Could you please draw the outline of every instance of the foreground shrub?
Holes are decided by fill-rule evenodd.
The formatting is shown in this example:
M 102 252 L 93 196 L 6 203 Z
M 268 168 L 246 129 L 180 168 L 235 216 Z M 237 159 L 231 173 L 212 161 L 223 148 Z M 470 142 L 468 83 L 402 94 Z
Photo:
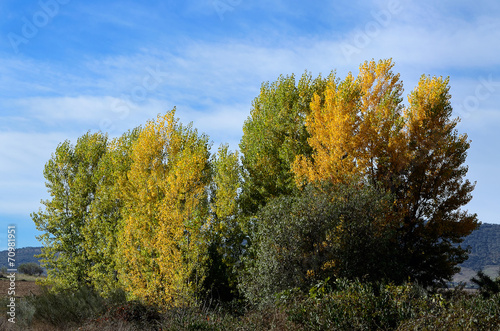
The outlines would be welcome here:
M 500 328 L 500 295 L 485 300 L 480 295 L 469 295 L 462 292 L 451 295 L 444 293 L 428 293 L 420 287 L 413 284 L 408 284 L 400 286 L 388 285 L 374 285 L 357 281 L 351 282 L 343 280 L 337 280 L 329 289 L 326 283 L 313 287 L 307 295 L 296 291 L 285 291 L 279 295 L 280 304 L 285 306 L 290 319 L 307 330 L 495 330 Z
M 280 300 L 286 303 L 291 320 L 303 325 L 307 330 L 324 330 L 331 329 L 340 330 L 353 329 L 357 330 L 390 329 L 397 327 L 399 321 L 410 318 L 415 314 L 415 310 L 429 308 L 424 300 L 425 292 L 419 287 L 412 285 L 399 286 L 389 285 L 373 285 L 356 281 L 337 280 L 332 286 L 333 290 L 328 290 L 327 283 L 311 288 L 310 293 L 297 300 L 290 301 L 289 293 L 285 292 L 281 294 Z M 293 296 L 301 296 L 296 292 Z
M 22 298 L 16 301 L 16 325 L 7 322 L 5 309 L 1 307 L 0 330 L 65 330 L 94 331 L 123 330 L 247 330 L 251 331 L 268 330 L 500 330 L 500 293 L 486 299 L 481 295 L 467 293 L 460 289 L 452 291 L 447 290 L 431 293 L 417 285 L 409 283 L 401 286 L 338 279 L 332 282 L 327 279 L 304 291 L 298 288 L 284 291 L 277 295 L 275 301 L 257 306 L 246 304 L 215 306 L 210 305 L 174 307 L 160 313 L 156 307 L 147 305 L 139 301 L 127 301 L 123 291 L 116 291 L 104 299 L 89 289 L 55 294 L 46 292 L 39 296 Z M 2 298 L 0 304 L 6 308 L 8 298 Z
M 485 299 L 478 295 L 463 295 L 462 297 L 453 299 L 444 306 L 429 312 L 421 311 L 418 315 L 411 319 L 403 321 L 399 326 L 398 330 L 494 330 L 500 330 L 500 295 Z
M 497 278 L 493 279 L 487 275 L 482 271 L 478 271 L 476 277 L 471 279 L 472 282 L 479 286 L 479 290 L 483 297 L 488 298 L 496 294 L 500 293 L 500 271 Z
M 106 305 L 105 299 L 101 297 L 98 293 L 88 288 L 84 287 L 72 292 L 66 291 L 55 293 L 46 291 L 40 295 L 28 299 L 34 308 L 34 318 L 39 321 L 61 328 L 80 324 L 87 319 L 95 317 L 103 313 Z
M 146 305 L 139 301 L 134 300 L 123 304 L 116 306 L 110 308 L 107 313 L 105 318 L 110 318 L 116 321 L 127 322 L 142 327 L 152 329 L 157 329 L 161 319 L 161 316 L 157 308 L 152 306 Z
M 385 222 L 386 216 L 385 212 L 390 200 L 388 195 L 377 191 L 375 187 L 353 183 L 342 185 L 329 185 L 325 183 L 322 187 L 308 186 L 297 196 L 279 197 L 270 201 L 260 212 L 257 217 L 257 229 L 241 280 L 240 288 L 248 300 L 254 303 L 267 302 L 274 294 L 290 288 L 299 287 L 303 289 L 320 280 L 329 277 L 361 278 L 371 281 L 391 278 L 388 270 L 399 269 L 389 257 L 396 248 L 391 240 L 395 234 L 392 227 Z

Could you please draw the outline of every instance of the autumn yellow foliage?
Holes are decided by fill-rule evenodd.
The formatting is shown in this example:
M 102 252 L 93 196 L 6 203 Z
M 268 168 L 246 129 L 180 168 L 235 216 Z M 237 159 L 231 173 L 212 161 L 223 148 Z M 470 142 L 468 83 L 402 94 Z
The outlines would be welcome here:
M 331 75 L 323 97 L 316 94 L 311 104 L 311 113 L 306 119 L 306 126 L 311 136 L 309 142 L 314 151 L 312 156 L 298 155 L 292 167 L 298 184 L 323 180 L 335 182 L 347 182 L 358 176 L 375 176 L 382 173 L 382 167 L 396 164 L 404 158 L 403 125 L 401 101 L 402 85 L 398 75 L 391 72 L 393 65 L 391 60 L 377 62 L 372 61 L 361 64 L 359 76 L 355 78 L 351 73 L 343 80 Z
M 206 136 L 199 136 L 196 130 L 180 125 L 175 117 L 175 109 L 155 120 L 148 122 L 143 129 L 133 147 L 131 157 L 133 162 L 122 190 L 126 213 L 120 239 L 120 248 L 121 260 L 119 277 L 133 297 L 163 305 L 181 305 L 193 300 L 198 286 L 203 279 L 202 273 L 204 242 L 202 233 L 205 193 L 208 177 L 208 144 Z
M 304 74 L 297 84 L 294 76 L 281 76 L 276 82 L 263 84 L 244 127 L 239 153 L 229 151 L 228 145 L 223 145 L 211 156 L 207 136 L 189 126 L 183 126 L 175 116 L 176 108 L 110 142 L 105 134 L 85 134 L 74 147 L 67 141 L 59 145 L 43 171 L 51 199 L 43 201 L 45 209 L 31 215 L 45 245 L 41 256 L 48 271 L 47 283 L 54 289 L 76 288 L 89 285 L 104 294 L 123 287 L 131 298 L 165 307 L 181 306 L 215 297 L 225 301 L 240 296 L 242 278 L 249 284 L 268 281 L 269 288 L 303 276 L 309 281 L 345 275 L 369 275 L 375 280 L 382 278 L 401 283 L 412 277 L 424 286 L 449 279 L 468 255 L 458 244 L 478 226 L 477 216 L 461 209 L 471 200 L 474 186 L 466 177 L 468 169 L 465 162 L 470 143 L 467 136 L 455 130 L 459 120 L 452 117 L 448 78 L 422 76 L 403 105 L 403 85 L 399 75 L 393 72 L 394 63 L 389 59 L 362 63 L 357 75 L 350 73 L 342 80 L 334 72 L 325 78 Z M 297 262 L 295 271 L 282 264 L 286 256 Z M 261 296 L 258 285 L 244 295 Z
M 387 214 L 386 226 L 394 229 L 398 235 L 394 240 L 399 245 L 401 256 L 394 258 L 408 264 L 408 270 L 402 273 L 413 274 L 419 269 L 421 283 L 430 283 L 437 274 L 442 273 L 443 279 L 458 271 L 455 263 L 448 257 L 456 254 L 456 261 L 464 261 L 464 252 L 452 243 L 458 243 L 478 226 L 477 216 L 460 209 L 470 201 L 474 184 L 464 178 L 468 170 L 464 163 L 470 143 L 466 135 L 459 135 L 456 128 L 459 119 L 452 119 L 448 78 L 422 76 L 418 84 L 408 97 L 408 105 L 402 105 L 402 83 L 398 75 L 392 72 L 393 60 L 368 61 L 361 65 L 357 78 L 350 74 L 343 80 L 331 77 L 323 95 L 315 95 L 311 104 L 311 112 L 306 118 L 306 126 L 311 138 L 307 139 L 313 150 L 312 155 L 297 155 L 292 167 L 296 182 L 300 186 L 310 183 L 320 183 L 325 181 L 336 184 L 341 183 L 366 182 L 393 196 L 393 206 Z

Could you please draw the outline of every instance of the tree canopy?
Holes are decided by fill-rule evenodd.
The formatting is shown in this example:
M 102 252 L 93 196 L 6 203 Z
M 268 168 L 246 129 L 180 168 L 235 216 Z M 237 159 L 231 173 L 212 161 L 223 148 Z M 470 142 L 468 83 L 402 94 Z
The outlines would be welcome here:
M 178 123 L 173 110 L 153 121 L 148 122 L 141 131 L 131 150 L 132 165 L 127 174 L 127 179 L 122 188 L 125 213 L 119 241 L 119 253 L 121 262 L 118 266 L 120 278 L 128 291 L 137 297 L 164 305 L 182 303 L 191 300 L 198 286 L 203 280 L 203 274 L 199 269 L 203 264 L 205 246 L 203 232 L 206 210 L 206 193 L 205 188 L 208 183 L 209 166 L 208 137 L 198 134 L 196 130 Z
M 285 194 L 291 194 L 296 188 L 290 167 L 298 154 L 310 155 L 311 149 L 308 140 L 309 134 L 305 126 L 305 120 L 310 111 L 310 104 L 314 95 L 321 95 L 326 83 L 325 79 L 320 76 L 314 80 L 310 74 L 305 73 L 296 84 L 295 76 L 280 76 L 276 82 L 262 84 L 259 96 L 254 99 L 250 115 L 243 125 L 243 134 L 240 144 L 242 156 L 241 160 L 243 168 L 243 187 L 240 199 L 243 211 L 247 214 L 253 214 L 270 199 Z
M 327 181 L 338 183 L 367 179 L 373 184 L 394 195 L 393 213 L 388 213 L 387 226 L 395 226 L 398 230 L 398 237 L 394 239 L 400 247 L 398 257 L 400 261 L 399 276 L 394 279 L 402 282 L 410 277 L 426 285 L 448 279 L 457 271 L 457 264 L 466 260 L 466 251 L 457 245 L 478 226 L 477 216 L 459 209 L 470 201 L 474 186 L 465 176 L 468 169 L 464 164 L 470 144 L 466 135 L 459 135 L 455 128 L 459 120 L 452 118 L 449 89 L 449 80 L 438 77 L 422 76 L 417 86 L 408 96 L 409 106 L 401 105 L 402 85 L 399 81 L 399 76 L 392 73 L 393 64 L 391 60 L 364 62 L 356 79 L 350 74 L 342 81 L 331 78 L 324 93 L 324 102 L 320 102 L 320 97 L 316 95 L 311 105 L 312 110 L 305 123 L 311 135 L 309 141 L 314 150 L 311 155 L 298 155 L 293 165 L 297 183 Z
M 474 186 L 466 177 L 468 168 L 465 163 L 470 140 L 456 129 L 459 119 L 452 117 L 448 78 L 423 76 L 408 96 L 408 104 L 403 104 L 403 85 L 399 75 L 393 72 L 394 63 L 390 59 L 362 63 L 356 76 L 351 73 L 342 79 L 333 72 L 325 78 L 305 73 L 297 82 L 294 75 L 278 77 L 277 81 L 264 83 L 245 122 L 239 151 L 231 151 L 224 143 L 212 153 L 208 136 L 180 122 L 174 109 L 110 141 L 105 133 L 86 133 L 73 145 L 68 141 L 61 143 L 45 166 L 44 174 L 50 198 L 42 202 L 45 208 L 31 215 L 43 240 L 42 262 L 48 273 L 46 281 L 55 290 L 90 286 L 105 295 L 118 288 L 125 289 L 129 297 L 164 306 L 179 306 L 201 300 L 229 301 L 243 294 L 254 303 L 290 287 L 305 288 L 315 282 L 330 278 L 345 278 L 402 283 L 409 279 L 430 286 L 450 279 L 468 253 L 459 245 L 479 224 L 477 216 L 462 209 L 471 199 Z
M 68 141 L 61 143 L 45 166 L 44 175 L 47 181 L 46 186 L 51 198 L 41 202 L 46 207 L 31 215 L 39 231 L 43 232 L 40 238 L 44 246 L 41 253 L 42 262 L 47 269 L 47 277 L 46 282 L 58 288 L 75 288 L 82 284 L 86 284 L 90 282 L 88 271 L 92 268 L 92 261 L 89 257 L 85 248 L 86 243 L 83 234 L 85 226 L 91 217 L 90 208 L 95 195 L 97 186 L 93 178 L 93 174 L 103 156 L 106 152 L 108 141 L 107 135 L 99 133 L 87 133 L 79 138 L 75 146 Z

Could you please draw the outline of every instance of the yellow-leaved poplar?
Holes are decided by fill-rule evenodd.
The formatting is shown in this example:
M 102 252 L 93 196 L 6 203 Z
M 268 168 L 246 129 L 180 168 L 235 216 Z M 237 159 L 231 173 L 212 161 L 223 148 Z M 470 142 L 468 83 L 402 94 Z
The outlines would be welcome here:
M 300 155 L 296 158 L 293 168 L 298 184 L 326 180 L 333 182 L 347 182 L 356 177 L 368 176 L 382 181 L 391 172 L 403 168 L 401 163 L 405 156 L 405 151 L 402 130 L 404 124 L 402 116 L 401 95 L 403 88 L 398 74 L 392 72 L 393 63 L 390 59 L 377 62 L 372 61 L 361 64 L 359 75 L 355 79 L 350 73 L 343 82 L 334 78 L 330 79 L 323 96 L 315 95 L 311 107 L 311 112 L 306 119 L 307 129 L 311 136 L 308 141 L 313 149 L 312 156 Z
M 306 126 L 311 136 L 308 141 L 314 151 L 312 156 L 298 155 L 292 167 L 299 184 L 325 179 L 335 182 L 342 181 L 355 175 L 357 171 L 355 161 L 357 154 L 354 138 L 359 130 L 360 121 L 359 112 L 361 90 L 359 84 L 350 73 L 345 80 L 340 81 L 332 75 L 324 92 L 324 102 L 319 95 L 315 95 L 311 104 L 311 114 L 306 119 Z
M 360 67 L 359 75 L 354 79 L 350 73 L 344 81 L 330 80 L 322 96 L 316 94 L 311 105 L 311 112 L 305 120 L 310 137 L 308 141 L 313 150 L 312 155 L 298 155 L 292 167 L 298 185 L 326 182 L 332 183 L 367 182 L 393 197 L 393 203 L 386 213 L 386 219 L 381 229 L 390 228 L 396 236 L 392 239 L 398 248 L 390 257 L 401 266 L 392 276 L 394 280 L 403 281 L 410 276 L 415 277 L 421 284 L 430 284 L 448 279 L 457 271 L 457 264 L 465 260 L 468 253 L 457 245 L 478 226 L 477 216 L 460 209 L 470 201 L 474 185 L 465 178 L 468 169 L 464 164 L 470 144 L 466 135 L 457 134 L 456 126 L 459 120 L 453 118 L 449 90 L 449 80 L 441 77 L 422 76 L 417 86 L 408 96 L 408 106 L 403 106 L 401 96 L 403 89 L 399 76 L 391 71 L 394 63 L 390 60 L 364 62 Z
M 124 185 L 126 214 L 120 238 L 120 251 L 122 263 L 120 277 L 129 293 L 148 302 L 166 306 L 182 305 L 193 300 L 197 290 L 203 280 L 204 244 L 202 229 L 206 211 L 206 188 L 208 180 L 208 138 L 190 127 L 182 126 L 175 117 L 175 109 L 146 124 L 133 146 L 131 156 L 133 162 Z

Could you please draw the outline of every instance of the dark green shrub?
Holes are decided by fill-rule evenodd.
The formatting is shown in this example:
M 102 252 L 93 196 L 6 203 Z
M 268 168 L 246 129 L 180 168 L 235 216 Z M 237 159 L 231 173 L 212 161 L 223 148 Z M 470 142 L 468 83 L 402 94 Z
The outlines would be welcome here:
M 288 300 L 286 307 L 291 320 L 301 325 L 308 330 L 362 330 L 395 329 L 401 321 L 417 316 L 419 311 L 430 311 L 433 307 L 426 301 L 427 293 L 417 286 L 409 284 L 400 286 L 390 285 L 375 285 L 358 281 L 350 281 L 343 279 L 339 279 L 331 286 L 332 290 L 327 290 L 324 284 L 310 290 L 309 294 L 301 296 L 294 293 L 294 300 Z M 436 302 L 441 302 L 439 297 L 435 297 Z
M 246 260 L 246 270 L 241 276 L 240 289 L 251 302 L 268 301 L 274 294 L 284 290 L 297 287 L 305 289 L 320 280 L 328 277 L 335 278 L 363 279 L 369 281 L 388 279 L 399 270 L 393 263 L 391 252 L 396 249 L 392 240 L 394 232 L 390 225 L 385 223 L 389 197 L 368 185 L 347 184 L 337 186 L 307 187 L 297 196 L 279 197 L 270 201 L 260 212 L 254 221 L 257 228 L 249 254 Z
M 471 294 L 460 290 L 430 294 L 420 287 L 410 283 L 399 286 L 383 284 L 376 285 L 357 281 L 338 280 L 330 285 L 322 284 L 312 288 L 308 294 L 301 291 L 293 290 L 285 291 L 278 296 L 280 304 L 286 308 L 289 318 L 294 322 L 300 325 L 306 330 L 500 330 L 500 293 L 485 299 L 480 295 Z
M 473 330 L 500 330 L 500 295 L 493 296 L 488 299 L 484 299 L 481 295 L 464 295 L 453 297 L 446 305 L 441 305 L 430 311 L 420 311 L 418 315 L 410 319 L 401 321 L 398 330 Z
M 105 300 L 96 292 L 88 288 L 84 287 L 74 291 L 65 291 L 57 293 L 46 291 L 40 295 L 29 298 L 30 302 L 35 307 L 34 319 L 47 323 L 54 326 L 63 328 L 72 325 L 79 325 L 84 321 L 104 313 L 106 309 Z
M 479 286 L 479 290 L 483 297 L 488 298 L 496 294 L 500 293 L 500 271 L 499 276 L 495 279 L 493 279 L 487 275 L 482 271 L 478 271 L 476 277 L 472 278 L 471 281 Z
M 24 263 L 22 264 L 17 268 L 18 272 L 26 274 L 32 276 L 36 275 L 40 276 L 44 271 L 42 267 L 41 267 L 36 263 L 32 262 L 30 263 Z

